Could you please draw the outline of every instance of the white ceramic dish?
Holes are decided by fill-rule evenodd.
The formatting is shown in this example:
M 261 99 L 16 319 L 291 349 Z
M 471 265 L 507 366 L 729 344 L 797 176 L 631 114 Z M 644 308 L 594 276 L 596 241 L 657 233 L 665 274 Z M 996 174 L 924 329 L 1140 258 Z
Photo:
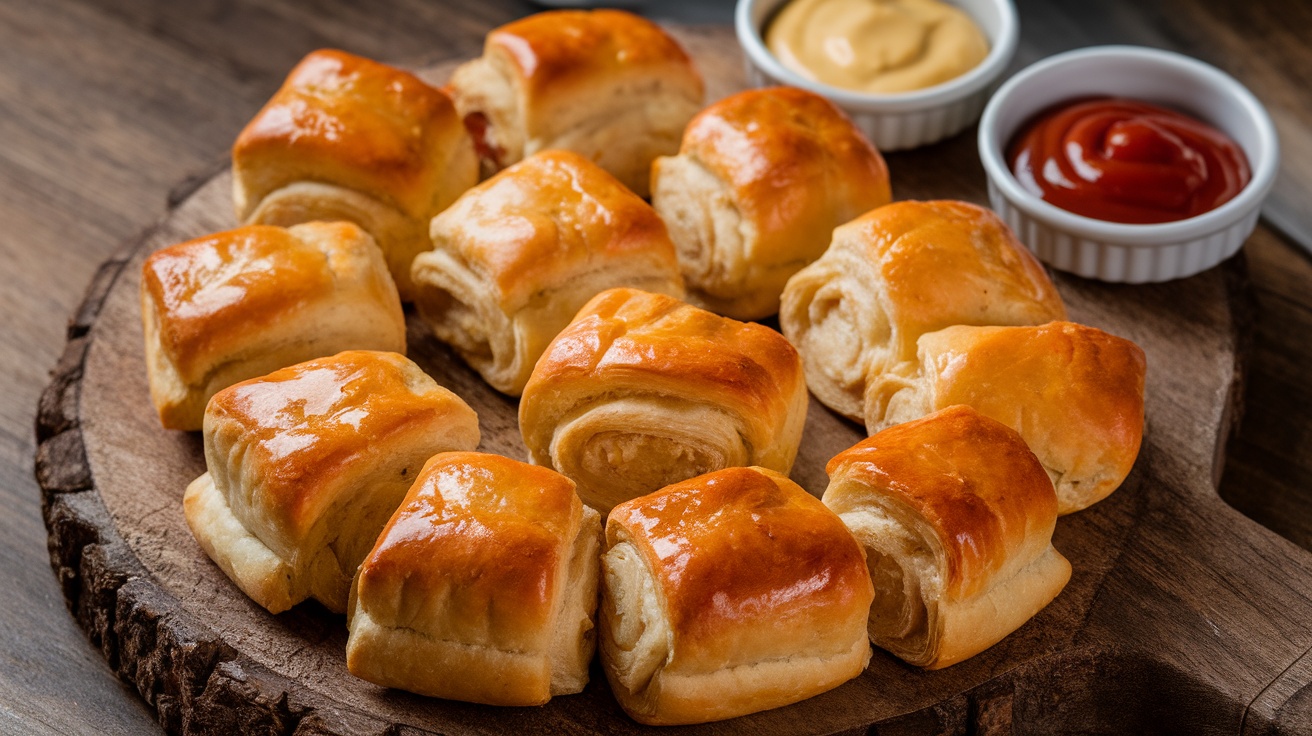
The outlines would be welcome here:
M 962 76 L 933 87 L 906 93 L 879 95 L 850 91 L 815 82 L 785 67 L 768 51 L 763 39 L 763 29 L 786 0 L 739 0 L 735 14 L 735 30 L 746 57 L 747 78 L 750 84 L 758 87 L 782 84 L 802 88 L 826 97 L 842 108 L 881 151 L 913 148 L 935 142 L 959 132 L 976 121 L 1016 50 L 1019 34 L 1017 15 L 1013 0 L 945 0 L 963 9 L 979 26 L 990 42 L 990 52 L 980 64 Z
M 1192 275 L 1211 267 L 1237 252 L 1256 225 L 1262 202 L 1275 180 L 1279 157 L 1276 130 L 1261 103 L 1237 81 L 1214 67 L 1180 54 L 1135 46 L 1103 46 L 1062 53 L 1031 65 L 1008 80 L 991 99 L 984 112 L 978 135 L 979 153 L 986 172 L 992 206 L 1040 259 L 1061 270 L 1106 281 L 1135 283 L 1158 282 Z M 1253 179 L 1234 199 L 1207 213 L 1175 222 L 1145 225 L 1113 223 L 1077 215 L 1054 206 L 1022 188 L 1007 165 L 1003 150 L 1022 124 L 1044 108 L 1079 97 L 1108 95 L 1142 100 L 1190 114 L 1224 131 L 1245 151 Z

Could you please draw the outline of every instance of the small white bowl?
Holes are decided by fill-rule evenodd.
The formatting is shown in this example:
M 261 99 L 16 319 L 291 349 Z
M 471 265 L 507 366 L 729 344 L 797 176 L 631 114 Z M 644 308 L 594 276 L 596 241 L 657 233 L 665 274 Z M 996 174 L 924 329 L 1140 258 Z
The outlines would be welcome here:
M 1193 275 L 1215 265 L 1237 252 L 1256 225 L 1261 205 L 1275 180 L 1279 157 L 1276 131 L 1264 107 L 1242 84 L 1212 66 L 1177 53 L 1132 46 L 1100 46 L 1055 55 L 1025 68 L 1000 87 L 985 109 L 978 133 L 979 153 L 988 178 L 989 195 L 993 208 L 1039 258 L 1058 269 L 1102 281 L 1135 283 L 1158 282 Z M 1098 220 L 1065 211 L 1022 188 L 1007 165 L 1004 150 L 1019 128 L 1037 113 L 1055 104 L 1088 96 L 1116 96 L 1162 105 L 1191 115 L 1218 128 L 1236 142 L 1248 158 L 1252 179 L 1237 196 L 1215 209 L 1191 218 L 1162 224 L 1125 224 Z
M 908 149 L 939 141 L 961 131 L 976 121 L 1016 50 L 1019 34 L 1017 14 L 1012 0 L 946 0 L 968 13 L 990 41 L 990 52 L 979 65 L 959 77 L 926 89 L 896 94 L 876 94 L 851 91 L 815 82 L 782 65 L 764 44 L 764 29 L 779 8 L 790 0 L 739 0 L 735 13 L 735 30 L 746 57 L 748 83 L 757 87 L 783 85 L 798 87 L 826 97 L 843 109 L 881 151 Z

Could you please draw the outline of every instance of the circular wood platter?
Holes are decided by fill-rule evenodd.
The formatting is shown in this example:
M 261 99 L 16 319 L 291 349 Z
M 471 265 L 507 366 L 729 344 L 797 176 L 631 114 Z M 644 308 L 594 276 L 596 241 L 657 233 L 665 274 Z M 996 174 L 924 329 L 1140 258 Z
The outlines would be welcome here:
M 1042 733 L 1055 732 L 1312 733 L 1312 557 L 1226 506 L 1214 490 L 1226 438 L 1236 413 L 1247 309 L 1242 257 L 1198 276 L 1162 285 L 1125 286 L 1056 277 L 1073 319 L 1133 339 L 1148 355 L 1146 440 L 1134 470 L 1120 490 L 1094 508 L 1060 519 L 1053 543 L 1075 566 L 1071 583 L 1051 605 L 1003 642 L 971 660 L 934 673 L 909 667 L 878 649 L 864 675 L 828 693 L 786 708 L 684 730 L 708 733 Z M 204 554 L 187 529 L 180 506 L 183 489 L 204 470 L 200 435 L 161 430 L 148 397 L 137 297 L 142 260 L 155 249 L 232 226 L 231 180 L 225 169 L 185 184 L 171 199 L 168 216 L 102 266 L 69 329 L 67 349 L 39 406 L 37 464 L 52 563 L 73 614 L 118 673 L 154 707 L 166 731 L 187 733 L 362 734 L 624 733 L 643 730 L 620 711 L 596 666 L 587 691 L 535 708 L 496 708 L 427 698 L 380 688 L 349 676 L 344 664 L 345 620 L 311 603 L 274 617 L 247 599 Z M 524 458 L 513 401 L 493 391 L 410 317 L 410 357 L 479 411 L 484 450 Z M 888 156 L 896 198 L 957 198 L 984 203 L 984 181 L 970 133 L 931 148 Z M 812 401 L 794 479 L 814 494 L 824 491 L 826 460 L 865 436 L 862 430 Z M 741 60 L 730 29 L 674 29 L 700 63 L 713 100 L 742 87 Z M 420 73 L 440 82 L 453 66 L 446 64 Z

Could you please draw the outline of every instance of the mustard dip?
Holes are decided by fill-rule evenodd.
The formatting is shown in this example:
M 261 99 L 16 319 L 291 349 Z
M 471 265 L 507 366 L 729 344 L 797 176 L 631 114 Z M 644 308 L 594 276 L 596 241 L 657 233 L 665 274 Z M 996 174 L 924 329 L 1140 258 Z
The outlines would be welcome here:
M 931 87 L 961 75 L 978 65 L 990 52 L 987 38 L 964 11 L 938 0 L 792 0 L 779 12 L 766 31 L 766 43 L 771 52 L 788 68 L 810 79 L 839 88 L 872 93 L 900 93 Z

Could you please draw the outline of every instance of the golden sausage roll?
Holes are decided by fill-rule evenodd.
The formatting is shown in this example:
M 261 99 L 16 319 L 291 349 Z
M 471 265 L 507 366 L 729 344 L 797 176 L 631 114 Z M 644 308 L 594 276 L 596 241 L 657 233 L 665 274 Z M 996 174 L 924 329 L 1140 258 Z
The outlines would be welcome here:
M 345 220 L 358 223 L 378 240 L 403 299 L 410 301 L 409 267 L 414 255 L 428 247 L 428 222 L 479 179 L 476 152 L 450 97 L 402 70 L 340 51 L 320 50 L 307 55 L 288 77 L 279 91 L 243 130 L 232 148 L 235 203 L 239 221 L 286 226 L 314 220 Z
M 204 443 L 207 472 L 188 485 L 184 498 L 185 517 L 200 546 L 243 592 L 274 614 L 312 597 L 334 612 L 344 612 L 353 575 L 426 460 L 437 452 L 474 449 L 479 441 L 478 416 L 460 398 L 440 386 L 409 360 L 395 352 L 347 351 L 332 357 L 313 360 L 229 387 L 215 395 L 205 411 Z
M 740 92 L 705 109 L 687 127 L 678 156 L 657 158 L 652 171 L 652 204 L 667 224 L 675 241 L 692 302 L 735 319 L 762 319 L 779 311 L 779 298 L 789 277 L 825 253 L 836 227 L 891 200 L 888 173 L 883 158 L 841 110 L 823 97 L 793 87 L 777 87 Z
M 993 212 L 960 201 L 903 201 L 878 208 L 835 230 L 833 243 L 823 257 L 796 274 L 785 287 L 779 319 L 784 333 L 801 352 L 810 389 L 825 405 L 859 422 L 870 377 L 915 369 L 917 339 L 923 334 L 958 324 L 991 325 L 1030 325 L 1066 318 L 1062 301 L 1042 267 Z
M 612 690 L 622 707 L 634 720 L 653 725 L 692 724 L 735 717 L 797 702 L 833 688 L 861 674 L 872 655 L 865 628 L 873 593 L 860 546 L 835 514 L 788 478 L 763 468 L 730 468 L 698 477 L 615 507 L 606 525 L 607 551 L 602 559 L 602 608 L 599 615 L 601 660 Z
M 352 223 L 308 223 L 287 229 L 269 226 L 248 226 L 199 238 L 157 251 L 143 265 L 140 298 L 151 397 L 164 428 L 199 431 L 208 399 L 222 388 L 296 363 L 350 349 L 405 351 L 405 325 L 401 305 L 381 253 L 370 236 Z
M 496 705 L 540 705 L 556 695 L 580 692 L 588 682 L 588 668 L 594 651 L 601 526 L 598 513 L 581 505 L 570 481 L 554 471 L 489 454 L 455 451 L 431 457 L 362 564 L 352 591 L 346 661 L 351 674 L 381 685 L 438 697 Z
M 433 249 L 416 257 L 412 269 L 418 311 L 439 339 L 448 343 L 495 388 L 510 395 L 520 395 L 539 356 L 586 302 L 606 288 L 628 286 L 683 297 L 683 288 L 674 248 L 663 223 L 650 206 L 588 160 L 567 151 L 548 151 L 530 157 L 469 191 L 431 223 Z
M 874 378 L 866 402 L 866 423 L 871 432 L 925 415 L 953 404 L 965 404 L 1019 432 L 1045 467 L 1055 486 L 1061 515 L 1081 510 L 1106 497 L 1122 483 L 1135 462 L 1143 437 L 1145 364 L 1144 352 L 1132 342 L 1097 329 L 1068 322 L 1054 322 L 1038 327 L 951 327 L 919 338 L 919 372 L 912 378 L 899 374 Z
M 834 457 L 826 467 L 831 479 L 822 501 L 839 515 L 864 548 L 876 595 L 867 623 L 871 642 L 912 664 L 932 669 L 947 667 L 989 648 L 1030 619 L 1058 594 L 1070 578 L 1071 564 L 1050 544 L 1057 516 L 1056 494 L 1043 468 L 1017 432 L 964 406 L 954 406 L 924 418 L 884 430 Z
M 476 140 L 486 171 L 493 172 L 547 149 L 573 150 L 603 167 L 640 196 L 647 197 L 651 162 L 658 156 L 676 152 L 684 127 L 702 105 L 703 81 L 684 49 L 656 24 L 628 12 L 613 10 L 561 10 L 534 14 L 489 32 L 482 56 L 457 68 L 449 85 L 461 116 Z
M 781 334 L 761 325 L 720 317 L 667 296 L 628 289 L 610 289 L 587 304 L 539 359 L 520 402 L 520 427 L 532 462 L 557 469 L 578 483 L 583 502 L 605 513 L 621 502 L 698 475 L 731 466 L 760 465 L 785 474 L 790 471 L 801 439 L 808 399 L 799 355 Z

